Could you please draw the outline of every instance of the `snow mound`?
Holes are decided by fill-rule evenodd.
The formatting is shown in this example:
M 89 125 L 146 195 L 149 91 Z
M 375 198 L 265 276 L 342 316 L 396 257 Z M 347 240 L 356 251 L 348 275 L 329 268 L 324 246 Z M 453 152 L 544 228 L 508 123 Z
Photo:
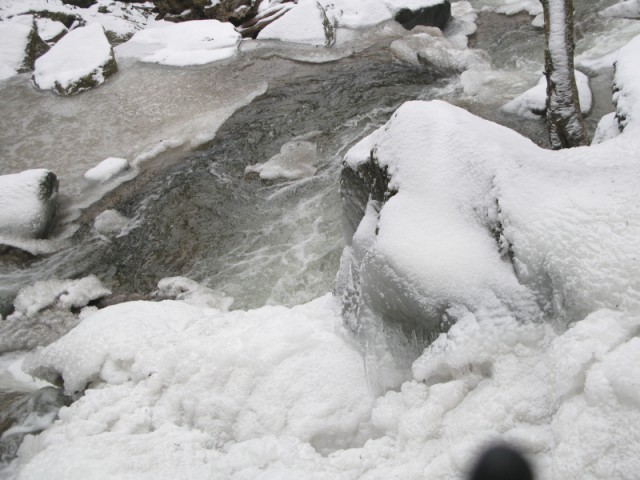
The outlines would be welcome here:
M 602 117 L 598 124 L 592 140 L 592 144 L 598 144 L 608 140 L 614 138 L 620 134 L 620 131 L 616 117 L 615 111 L 608 114 Z
M 638 52 L 640 52 L 640 36 L 637 36 L 618 51 L 615 65 L 614 88 L 613 101 L 616 107 L 616 117 L 621 130 L 633 123 L 635 128 L 640 128 L 640 122 L 636 119 L 640 114 L 640 87 L 638 79 L 640 79 L 640 65 Z
M 84 173 L 84 178 L 92 182 L 105 183 L 126 171 L 130 168 L 130 164 L 126 159 L 114 157 L 109 157 L 101 162 L 97 165 Z
M 260 178 L 266 180 L 273 180 L 282 179 L 291 180 L 300 179 L 313 176 L 316 171 L 316 166 L 319 160 L 317 152 L 317 147 L 315 143 L 297 140 L 285 143 L 281 148 L 281 151 L 266 162 L 247 166 L 244 173 L 255 173 L 259 174 Z
M 546 77 L 543 75 L 535 86 L 509 102 L 502 107 L 503 111 L 510 114 L 521 116 L 525 118 L 538 119 L 546 113 L 546 95 L 547 84 Z M 578 92 L 581 111 L 585 114 L 591 110 L 592 106 L 592 94 L 589 85 L 589 78 L 581 72 L 576 70 L 575 75 Z
M 16 74 L 23 68 L 30 35 L 34 27 L 28 25 L 17 23 L 2 22 L 0 25 L 0 37 L 2 40 L 0 43 L 0 80 L 8 78 Z
M 534 320 L 540 313 L 570 322 L 601 308 L 627 309 L 640 307 L 640 262 L 634 260 L 637 240 L 640 236 L 640 205 L 633 200 L 640 167 L 629 154 L 630 143 L 610 141 L 600 146 L 554 152 L 543 150 L 511 130 L 478 119 L 465 111 L 441 102 L 408 102 L 397 111 L 388 124 L 353 148 L 346 157 L 348 167 L 359 172 L 373 162 L 387 173 L 391 198 L 382 206 L 373 243 L 359 268 L 363 292 L 373 310 L 387 315 L 421 319 L 429 328 L 438 330 L 443 313 L 454 319 L 459 315 L 450 307 L 460 304 L 473 312 L 483 310 Z
M 54 173 L 44 169 L 26 170 L 20 173 L 0 176 L 0 235 L 24 238 L 41 238 L 47 235 L 57 211 L 57 204 L 58 182 Z
M 59 21 L 55 21 L 48 18 L 38 18 L 36 21 L 38 33 L 43 40 L 48 42 L 55 41 L 63 35 L 68 32 L 67 28 L 63 23 Z
M 44 90 L 51 89 L 62 95 L 73 95 L 102 84 L 108 77 L 117 71 L 117 66 L 112 49 L 106 37 L 102 26 L 96 22 L 85 27 L 76 28 L 67 34 L 44 55 L 36 60 L 33 81 L 37 87 Z
M 116 52 L 119 57 L 129 57 L 138 59 L 144 62 L 176 66 L 201 65 L 229 58 L 235 54 L 240 37 L 240 33 L 236 32 L 232 24 L 215 20 L 197 20 L 179 23 L 160 22 L 153 28 L 137 32 L 129 41 L 117 47 Z

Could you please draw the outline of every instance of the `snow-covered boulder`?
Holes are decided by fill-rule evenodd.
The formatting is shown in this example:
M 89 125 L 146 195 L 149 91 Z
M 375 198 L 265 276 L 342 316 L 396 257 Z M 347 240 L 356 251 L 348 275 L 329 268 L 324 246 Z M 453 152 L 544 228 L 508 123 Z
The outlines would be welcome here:
M 379 24 L 392 18 L 391 13 L 382 0 L 299 0 L 298 4 L 277 20 L 265 27 L 258 35 L 259 39 L 271 39 L 291 42 L 331 46 L 336 40 L 337 29 L 341 27 L 353 29 L 364 28 Z
M 408 30 L 420 25 L 425 26 L 432 26 L 444 29 L 451 17 L 451 5 L 449 0 L 383 0 L 387 5 L 394 16 L 395 20 L 402 24 Z
M 502 110 L 507 113 L 533 119 L 537 119 L 546 114 L 547 81 L 545 76 L 542 76 L 536 85 L 503 106 Z M 583 114 L 590 112 L 592 105 L 592 94 L 589 85 L 589 78 L 581 72 L 576 70 L 575 75 L 579 98 L 580 107 Z
M 44 90 L 51 89 L 61 95 L 73 95 L 97 86 L 103 83 L 110 76 L 117 72 L 117 64 L 111 47 L 105 35 L 103 27 L 96 22 L 85 27 L 77 28 L 68 33 L 45 54 L 36 61 L 33 77 L 34 84 L 39 88 Z
M 346 155 L 342 186 L 347 216 L 353 228 L 361 217 L 343 259 L 338 285 L 345 298 L 349 323 L 358 329 L 365 323 L 380 317 L 385 323 L 427 340 L 444 330 L 466 312 L 489 312 L 492 317 L 507 315 L 531 322 L 550 315 L 559 321 L 575 321 L 600 308 L 640 308 L 640 262 L 628 260 L 637 257 L 637 243 L 640 236 L 640 205 L 636 200 L 640 164 L 628 153 L 639 147 L 615 140 L 593 147 L 552 152 L 540 148 L 513 131 L 478 118 L 465 111 L 442 102 L 410 102 L 402 106 L 385 126 L 360 142 Z
M 47 18 L 38 18 L 36 21 L 37 28 L 39 36 L 45 41 L 54 43 L 58 41 L 63 36 L 68 32 L 68 28 L 60 21 Z
M 5 236 L 23 238 L 44 238 L 51 228 L 57 211 L 58 180 L 55 174 L 45 169 L 36 169 L 14 174 L 0 176 L 0 236 Z
M 135 58 L 145 62 L 176 66 L 201 65 L 229 58 L 236 53 L 240 35 L 234 28 L 232 24 L 215 20 L 199 20 L 175 24 L 166 22 L 160 23 L 156 27 L 137 32 L 129 41 L 117 47 L 116 52 L 119 57 L 126 57 Z
M 39 36 L 32 19 L 28 17 L 25 22 L 0 22 L 0 37 L 2 40 L 0 43 L 0 80 L 10 77 L 18 73 L 22 73 L 33 69 L 36 59 L 47 51 L 48 47 Z

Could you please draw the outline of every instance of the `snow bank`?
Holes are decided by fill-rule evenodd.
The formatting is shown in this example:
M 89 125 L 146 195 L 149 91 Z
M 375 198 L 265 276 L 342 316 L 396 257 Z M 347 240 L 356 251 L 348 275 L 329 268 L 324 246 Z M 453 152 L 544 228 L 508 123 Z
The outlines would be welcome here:
M 104 183 L 116 177 L 130 168 L 130 164 L 126 159 L 114 157 L 109 157 L 101 162 L 97 165 L 84 173 L 84 178 L 92 182 Z
M 297 140 L 285 143 L 281 148 L 281 151 L 266 162 L 247 166 L 244 173 L 255 173 L 259 174 L 260 178 L 266 180 L 275 180 L 279 179 L 294 180 L 313 176 L 316 170 L 316 166 L 319 160 L 317 152 L 317 147 L 315 143 Z
M 57 211 L 57 204 L 58 182 L 54 173 L 44 169 L 26 170 L 20 173 L 0 176 L 0 235 L 24 238 L 42 238 L 48 233 Z
M 616 107 L 616 116 L 621 131 L 630 124 L 634 124 L 634 128 L 640 128 L 640 123 L 637 118 L 640 114 L 640 65 L 638 54 L 640 50 L 640 36 L 637 36 L 626 45 L 619 50 L 615 67 L 614 88 L 613 101 Z
M 72 95 L 102 84 L 111 75 L 118 71 L 112 49 L 106 37 L 102 26 L 96 22 L 85 27 L 77 28 L 66 35 L 47 53 L 36 60 L 33 80 L 36 86 L 41 89 L 51 89 L 62 95 Z
M 138 32 L 127 42 L 119 46 L 116 50 L 118 57 L 129 57 L 138 59 L 145 62 L 176 66 L 201 65 L 229 58 L 235 54 L 240 37 L 240 33 L 236 32 L 232 24 L 215 20 L 198 20 L 179 23 L 159 22 L 155 27 Z
M 546 77 L 543 75 L 535 86 L 512 100 L 501 108 L 504 112 L 521 116 L 525 118 L 538 119 L 546 113 L 546 95 L 547 84 Z M 581 111 L 585 114 L 591 110 L 592 106 L 592 94 L 589 85 L 589 78 L 581 72 L 576 70 L 575 75 Z

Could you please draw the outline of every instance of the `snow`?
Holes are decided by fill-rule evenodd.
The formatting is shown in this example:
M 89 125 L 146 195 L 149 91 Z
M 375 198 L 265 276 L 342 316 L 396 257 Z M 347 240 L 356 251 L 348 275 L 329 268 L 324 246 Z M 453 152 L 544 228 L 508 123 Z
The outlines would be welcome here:
M 254 164 L 246 167 L 245 173 L 255 173 L 259 174 L 260 178 L 266 180 L 275 180 L 280 179 L 291 180 L 300 179 L 313 176 L 316 170 L 316 166 L 319 161 L 316 144 L 308 141 L 300 140 L 294 140 L 283 145 L 279 153 L 270 158 L 267 162 Z
M 546 77 L 543 75 L 535 86 L 512 100 L 501 108 L 504 112 L 521 116 L 525 118 L 537 119 L 544 114 L 546 108 L 547 84 Z M 580 71 L 574 70 L 579 98 L 581 111 L 586 114 L 592 109 L 592 94 L 589 85 L 589 78 Z
M 592 140 L 592 144 L 598 144 L 608 140 L 616 137 L 621 133 L 616 118 L 615 112 L 612 112 L 602 117 L 598 124 Z
M 201 65 L 229 58 L 235 54 L 240 37 L 231 24 L 220 22 L 216 20 L 198 20 L 181 23 L 159 22 L 154 27 L 138 32 L 127 42 L 116 48 L 117 57 L 129 57 L 138 59 L 144 62 L 176 66 Z
M 498 13 L 509 15 L 513 15 L 524 11 L 535 17 L 541 13 L 542 13 L 542 6 L 539 0 L 476 0 L 479 9 L 483 11 L 492 11 Z
M 53 89 L 60 93 L 67 94 L 82 91 L 89 88 L 81 84 L 83 78 L 89 78 L 98 85 L 105 82 L 105 67 L 109 62 L 114 61 L 112 49 L 106 37 L 102 26 L 96 22 L 85 27 L 76 28 L 67 34 L 44 55 L 36 60 L 33 81 L 39 89 Z
M 87 181 L 102 183 L 109 181 L 129 169 L 130 165 L 126 159 L 115 157 L 108 157 L 97 165 L 86 172 L 85 171 L 84 177 Z
M 131 220 L 114 210 L 105 210 L 96 216 L 94 223 L 94 229 L 99 233 L 103 235 L 120 235 L 129 224 Z
M 48 18 L 39 18 L 36 20 L 37 30 L 39 35 L 44 41 L 48 42 L 53 40 L 62 34 L 66 33 L 68 30 L 62 22 L 52 20 Z
M 51 173 L 44 169 L 34 169 L 15 174 L 4 175 L 0 176 L 0 234 L 28 238 L 38 238 L 46 230 L 55 209 L 57 187 L 51 198 L 45 198 L 43 194 L 43 186 Z
M 640 18 L 640 0 L 628 0 L 616 4 L 602 10 L 600 14 L 604 16 L 611 17 L 627 18 L 636 19 Z
M 640 86 L 638 80 L 640 77 L 640 62 L 638 62 L 638 53 L 640 50 L 640 34 L 619 50 L 615 67 L 616 69 L 614 81 L 616 87 L 613 96 L 613 100 L 616 107 L 618 122 L 621 128 L 625 128 L 629 124 L 634 123 L 636 128 L 638 128 L 638 122 L 637 118 L 640 111 Z
M 0 42 L 0 81 L 10 77 L 18 73 L 18 70 L 22 67 L 25 59 L 29 36 L 33 29 L 33 27 L 25 24 L 17 23 L 2 22 L 0 25 L 0 38 L 2 38 L 2 42 Z
M 156 294 L 161 297 L 169 297 L 174 299 L 183 301 L 188 304 L 201 307 L 214 308 L 227 313 L 233 302 L 234 299 L 185 277 L 171 277 L 160 280 Z

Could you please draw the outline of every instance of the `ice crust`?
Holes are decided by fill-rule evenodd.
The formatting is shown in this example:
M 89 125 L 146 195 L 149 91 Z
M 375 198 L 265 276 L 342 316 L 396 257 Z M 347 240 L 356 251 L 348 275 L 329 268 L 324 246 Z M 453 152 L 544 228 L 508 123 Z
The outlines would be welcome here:
M 236 32 L 232 24 L 215 20 L 200 20 L 179 23 L 159 22 L 153 27 L 138 32 L 127 42 L 119 46 L 116 51 L 119 57 L 129 57 L 136 58 L 144 62 L 176 66 L 201 65 L 229 58 L 235 54 L 240 38 L 240 34 Z
M 319 160 L 316 143 L 302 140 L 297 140 L 285 143 L 282 147 L 280 152 L 272 157 L 267 161 L 247 166 L 244 173 L 257 173 L 261 179 L 268 180 L 275 180 L 280 179 L 291 180 L 300 179 L 313 176 L 316 170 L 316 166 Z
M 85 172 L 84 177 L 87 181 L 103 183 L 107 182 L 129 169 L 130 165 L 126 159 L 115 157 L 109 157 L 104 160 L 94 167 Z

